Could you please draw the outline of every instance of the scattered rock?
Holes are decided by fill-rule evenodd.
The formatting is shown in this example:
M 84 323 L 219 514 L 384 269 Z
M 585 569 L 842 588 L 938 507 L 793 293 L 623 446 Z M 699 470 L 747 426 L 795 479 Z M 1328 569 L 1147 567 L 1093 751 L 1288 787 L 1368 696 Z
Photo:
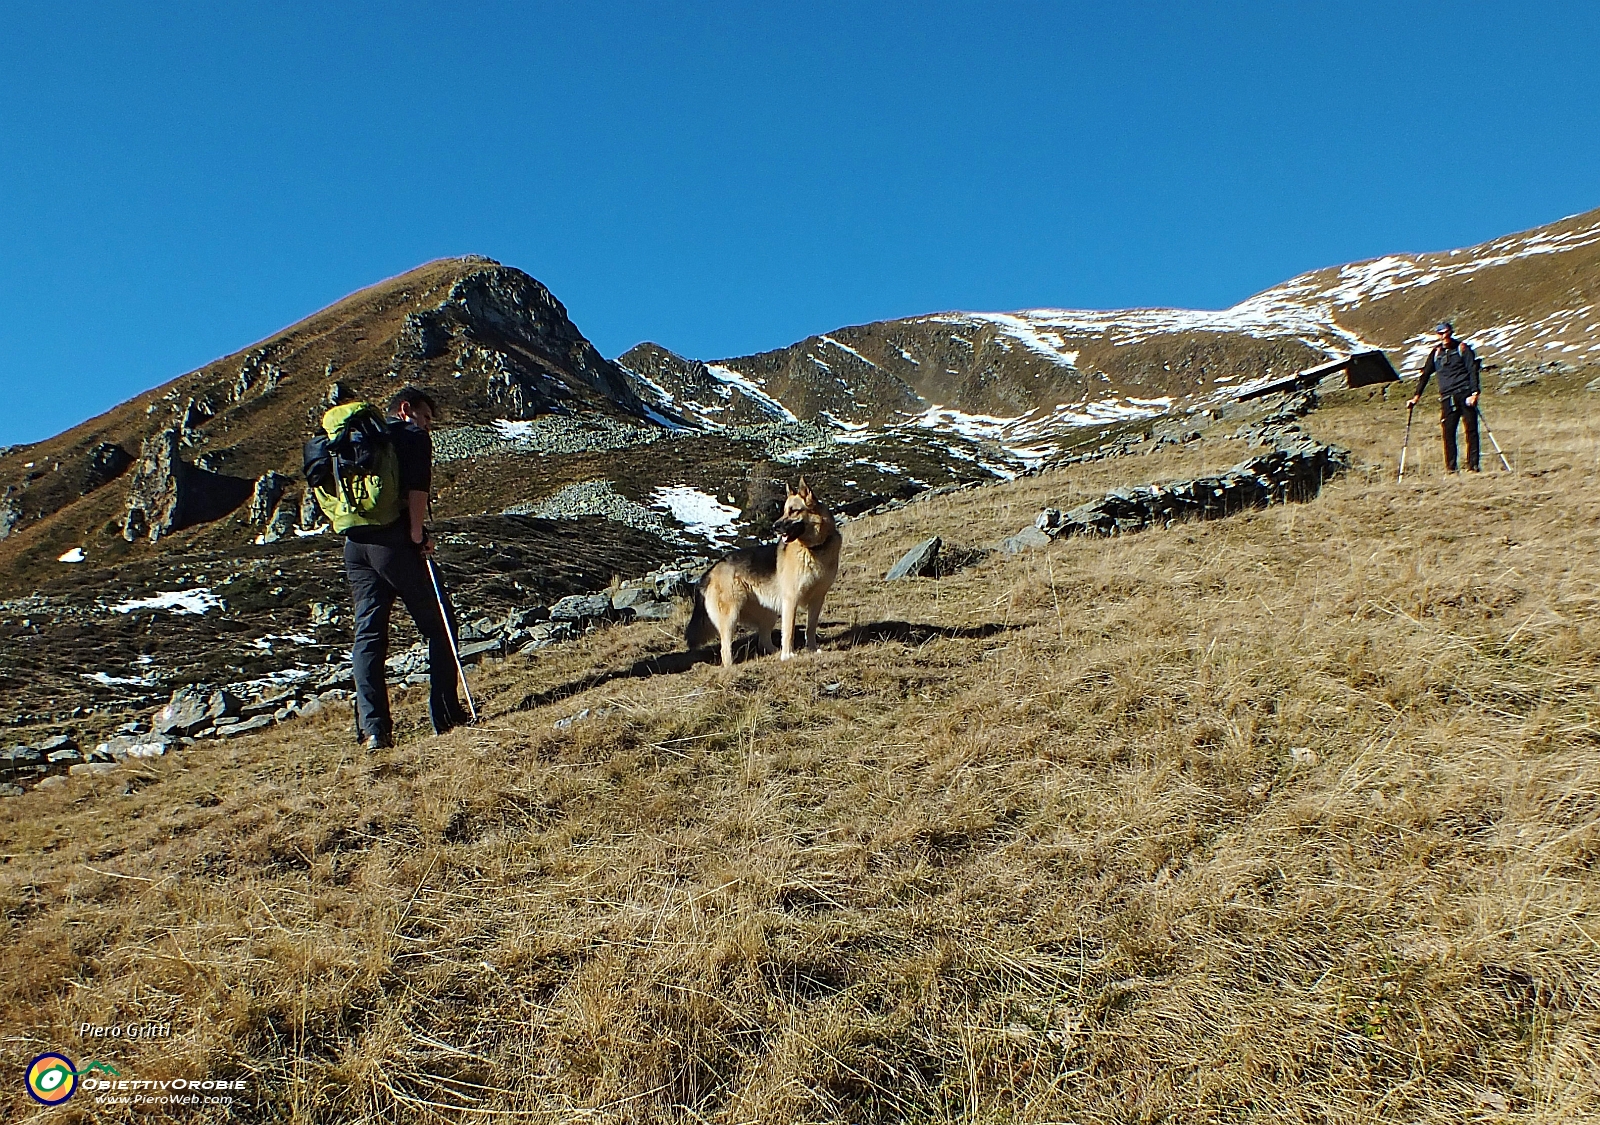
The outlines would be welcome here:
M 96 776 L 116 771 L 120 766 L 115 762 L 87 762 L 77 764 L 70 767 L 69 774 L 73 776 Z
M 61 787 L 66 784 L 66 776 L 58 774 L 43 779 L 38 782 L 35 788 L 40 789 L 45 789 Z
M 655 580 L 658 596 L 663 599 L 687 598 L 692 596 L 701 571 L 686 569 L 663 569 L 655 574 Z
M 571 519 L 589 516 L 598 516 L 652 533 L 664 539 L 678 541 L 683 537 L 669 522 L 664 513 L 627 499 L 617 492 L 609 480 L 593 480 L 570 485 L 543 500 L 508 507 L 503 514 L 512 515 L 520 514 L 552 519 Z M 574 450 L 592 445 L 592 439 L 586 435 L 573 435 L 570 443 Z M 553 452 L 564 452 L 569 450 L 558 449 Z
M 330 689 L 345 689 L 353 686 L 353 667 L 348 662 L 335 667 L 313 686 L 325 697 Z
M 458 650 L 458 657 L 463 665 L 477 663 L 485 657 L 492 656 L 498 658 L 504 656 L 504 641 L 498 637 L 461 645 Z
M 22 796 L 25 791 L 21 786 L 11 783 L 0 783 L 0 797 L 15 797 Z
M 1270 446 L 1288 441 L 1304 441 L 1304 433 L 1296 422 L 1318 406 L 1319 400 L 1315 391 L 1310 389 L 1286 395 L 1278 410 L 1236 431 L 1234 437 L 1245 441 L 1252 446 Z
M 225 727 L 219 726 L 217 731 L 218 737 L 229 738 L 234 738 L 270 727 L 274 721 L 271 715 L 260 715 L 253 718 L 232 723 Z
M 595 709 L 584 708 L 574 714 L 555 721 L 552 725 L 555 730 L 568 730 L 575 724 L 590 718 L 599 718 L 610 714 L 616 709 L 611 707 L 603 707 Z
M 98 744 L 92 756 L 93 760 L 121 762 L 129 758 L 141 759 L 163 756 L 172 745 L 172 741 L 164 736 L 153 734 L 139 735 L 120 735 Z
M 193 735 L 203 728 L 213 727 L 218 719 L 237 715 L 239 707 L 238 699 L 225 690 L 212 690 L 202 684 L 178 689 L 167 703 L 153 718 L 153 730 L 160 735 Z
M 577 635 L 577 631 L 570 621 L 551 621 L 534 626 L 530 631 L 532 639 L 518 651 L 527 654 L 552 645 L 569 640 Z
M 240 708 L 240 717 L 249 718 L 264 714 L 272 714 L 285 706 L 295 698 L 292 692 L 282 692 L 269 697 L 262 697 L 251 701 Z
M 19 768 L 39 766 L 44 760 L 44 754 L 35 747 L 26 745 L 15 745 L 10 750 L 5 752 L 4 757 L 13 771 Z
M 1002 541 L 1001 548 L 1007 554 L 1017 554 L 1030 549 L 1045 546 L 1052 542 L 1051 536 L 1034 526 L 1029 526 Z
M 549 611 L 551 620 L 572 622 L 594 617 L 605 617 L 612 611 L 611 599 L 606 595 L 570 595 L 559 600 Z
M 549 608 L 542 606 L 536 606 L 512 611 L 505 619 L 504 626 L 507 632 L 525 629 L 550 619 Z
M 900 580 L 909 577 L 926 577 L 936 574 L 942 541 L 940 537 L 934 536 L 919 543 L 900 558 L 886 574 L 886 581 Z
M 311 602 L 309 609 L 309 621 L 312 626 L 324 626 L 337 625 L 340 621 L 339 607 L 333 604 L 318 602 Z
M 633 610 L 656 603 L 658 599 L 653 588 L 638 586 L 625 586 L 612 593 L 610 600 L 611 608 L 616 611 Z
M 1290 756 L 1293 763 L 1300 766 L 1315 766 L 1320 760 L 1318 754 L 1312 749 L 1308 747 L 1295 747 L 1290 749 Z

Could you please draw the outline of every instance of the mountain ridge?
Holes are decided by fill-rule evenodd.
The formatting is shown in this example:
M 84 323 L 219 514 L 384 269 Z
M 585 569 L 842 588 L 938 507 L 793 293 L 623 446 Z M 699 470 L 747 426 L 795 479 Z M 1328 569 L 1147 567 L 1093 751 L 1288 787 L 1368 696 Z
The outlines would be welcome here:
M 441 400 L 472 485 L 438 490 L 440 514 L 466 516 L 518 505 L 525 510 L 570 484 L 616 478 L 629 502 L 648 502 L 648 476 L 700 472 L 696 486 L 714 492 L 717 474 L 742 478 L 773 458 L 799 466 L 808 442 L 775 440 L 763 426 L 820 425 L 839 454 L 831 488 L 856 511 L 905 489 L 1004 477 L 1045 464 L 1116 430 L 1223 401 L 1255 379 L 1308 367 L 1342 351 L 1375 346 L 1396 353 L 1403 369 L 1418 364 L 1434 320 L 1449 316 L 1503 380 L 1535 378 L 1540 369 L 1594 364 L 1600 290 L 1600 209 L 1463 249 L 1384 257 L 1308 271 L 1223 310 L 1024 310 L 1002 313 L 949 311 L 837 328 L 778 349 L 715 360 L 690 359 L 646 341 L 609 361 L 583 335 L 554 294 L 529 274 L 480 255 L 438 259 L 349 295 L 276 334 L 160 385 L 47 440 L 0 452 L 0 560 L 24 583 L 41 578 L 61 555 L 79 549 L 108 562 L 167 543 L 237 548 L 263 535 L 316 530 L 318 516 L 294 483 L 298 446 L 322 408 L 340 396 L 383 399 L 403 382 L 426 383 Z M 193 521 L 136 518 L 136 495 L 153 491 L 166 499 L 155 508 L 181 514 L 170 476 L 217 483 Z M 660 437 L 690 442 L 645 463 L 630 449 Z M 536 431 L 562 437 L 542 444 L 499 440 Z M 263 481 L 279 510 L 246 515 L 263 504 Z

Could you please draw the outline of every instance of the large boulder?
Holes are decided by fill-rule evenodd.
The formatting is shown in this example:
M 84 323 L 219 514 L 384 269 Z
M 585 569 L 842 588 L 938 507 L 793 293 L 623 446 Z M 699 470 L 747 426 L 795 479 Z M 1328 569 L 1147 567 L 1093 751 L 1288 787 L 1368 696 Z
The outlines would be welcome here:
M 550 608 L 550 621 L 576 622 L 589 618 L 599 618 L 608 616 L 612 611 L 612 602 L 610 597 L 604 594 L 588 595 L 575 594 L 563 598 Z
M 940 537 L 934 536 L 919 543 L 899 559 L 886 575 L 886 580 L 897 580 L 909 577 L 926 577 L 936 573 L 942 541 Z

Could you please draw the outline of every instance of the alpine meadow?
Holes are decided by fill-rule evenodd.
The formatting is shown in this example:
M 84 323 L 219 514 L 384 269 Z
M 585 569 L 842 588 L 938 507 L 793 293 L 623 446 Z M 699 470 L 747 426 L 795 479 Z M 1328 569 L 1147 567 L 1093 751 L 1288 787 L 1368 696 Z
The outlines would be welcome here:
M 8 734 L 0 811 L 0 1067 L 16 1075 L 49 1051 L 76 1059 L 76 1096 L 53 1109 L 15 1080 L 0 1096 L 15 1121 L 566 1122 L 1583 1122 L 1600 1115 L 1600 210 L 1472 247 L 1337 266 L 1296 277 L 1226 310 L 948 312 L 842 327 L 760 355 L 696 359 L 652 343 L 602 357 L 543 283 L 481 256 L 430 261 L 49 439 L 0 453 L 0 676 Z M 385 400 L 406 385 L 431 394 L 435 558 L 455 589 L 455 646 L 478 721 L 432 733 L 426 647 L 398 613 L 389 656 L 394 745 L 357 744 L 350 600 L 337 538 L 302 475 L 302 444 L 331 407 Z M 779 659 L 747 634 L 731 665 L 683 640 L 704 575 L 726 554 L 787 536 L 781 507 L 802 475 L 843 539 L 814 650 Z M 1406 418 L 1415 378 L 1446 319 L 1481 361 L 1482 471 L 1445 472 L 1433 389 Z M 231 1102 L 146 1105 L 84 1067 L 93 1059 L 144 1085 L 200 1076 L 235 1083 Z M 1382 351 L 1405 382 L 1303 375 L 1354 354 Z

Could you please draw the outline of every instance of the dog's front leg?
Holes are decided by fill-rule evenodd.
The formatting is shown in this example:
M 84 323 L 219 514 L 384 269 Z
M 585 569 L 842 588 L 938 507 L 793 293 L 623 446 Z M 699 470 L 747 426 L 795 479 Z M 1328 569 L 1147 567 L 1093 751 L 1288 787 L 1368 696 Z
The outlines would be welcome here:
M 781 643 L 780 660 L 788 660 L 794 657 L 794 651 L 793 646 L 797 607 L 796 600 L 785 598 L 782 604 L 780 641 Z
M 819 599 L 807 606 L 806 649 L 813 652 L 818 651 L 818 629 L 820 617 L 821 603 Z

